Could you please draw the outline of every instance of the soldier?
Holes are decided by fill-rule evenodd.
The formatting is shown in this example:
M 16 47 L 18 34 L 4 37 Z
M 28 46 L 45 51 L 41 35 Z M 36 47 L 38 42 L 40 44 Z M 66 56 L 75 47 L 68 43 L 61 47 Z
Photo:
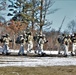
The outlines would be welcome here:
M 25 55 L 24 52 L 24 51 L 25 39 L 24 40 L 23 35 L 20 35 L 20 41 L 19 39 L 20 43 L 20 49 L 18 53 L 18 55 Z
M 72 37 L 70 33 L 68 36 L 68 49 L 71 50 L 72 46 L 72 40 L 71 39 Z
M 45 37 L 45 35 L 42 35 L 42 34 L 37 37 L 39 37 L 38 42 L 38 49 L 39 47 L 38 52 L 39 55 L 44 55 L 45 54 L 43 50 L 44 43 L 47 43 L 48 42 Z
M 68 49 L 69 45 L 68 40 L 68 36 L 66 35 L 64 39 L 64 55 L 67 56 L 68 54 Z
M 68 54 L 69 44 L 70 46 L 71 40 L 71 36 L 69 35 L 67 36 L 66 34 L 64 41 L 64 47 L 65 47 L 64 51 L 64 55 L 67 56 Z
M 25 40 L 26 43 L 28 40 L 28 35 L 26 31 L 23 32 L 23 37 Z
M 64 52 L 64 56 L 67 56 L 68 54 L 69 44 L 71 43 L 71 39 L 70 36 L 66 35 L 61 35 L 63 36 L 61 40 L 58 41 L 60 41 L 60 45 L 61 47 L 59 48 L 63 48 Z M 57 53 L 60 53 L 60 49 L 59 52 Z
M 12 41 L 9 36 L 9 34 L 6 34 L 4 38 L 3 39 L 3 50 L 2 54 L 8 55 L 9 54 L 8 50 L 9 52 L 9 46 L 8 48 L 9 42 L 13 42 Z
M 60 35 L 58 37 L 58 41 L 60 45 L 59 47 L 58 54 L 61 54 L 60 50 L 61 51 L 63 48 L 64 50 L 64 42 L 65 34 Z
M 76 55 L 76 33 L 74 33 L 74 35 L 72 37 L 72 53 L 71 51 L 72 56 Z
M 27 35 L 27 40 L 28 38 L 27 42 L 28 46 L 27 51 L 27 53 L 31 51 L 33 48 L 33 37 L 31 32 L 28 32 Z
M 34 35 L 34 39 L 36 48 L 35 53 L 38 53 L 39 43 L 38 45 L 39 38 L 39 34 L 37 33 Z

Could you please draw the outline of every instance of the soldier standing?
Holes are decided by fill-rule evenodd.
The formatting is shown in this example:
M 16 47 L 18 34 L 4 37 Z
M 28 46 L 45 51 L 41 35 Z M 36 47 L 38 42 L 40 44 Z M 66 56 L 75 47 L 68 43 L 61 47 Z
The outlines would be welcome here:
M 9 34 L 5 34 L 7 35 L 3 38 L 3 44 L 4 42 L 3 46 L 3 50 L 2 54 L 8 55 L 9 54 L 8 50 L 9 52 L 9 46 L 8 46 L 10 41 L 11 43 L 12 41 L 9 36 Z

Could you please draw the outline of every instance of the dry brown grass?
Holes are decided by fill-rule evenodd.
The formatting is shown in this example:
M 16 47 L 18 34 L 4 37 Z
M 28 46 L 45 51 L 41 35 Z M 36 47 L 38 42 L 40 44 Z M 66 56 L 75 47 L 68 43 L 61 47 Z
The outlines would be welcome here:
M 76 66 L 67 66 L 63 67 L 59 66 L 58 67 L 56 66 L 54 67 L 0 67 L 0 75 L 76 75 Z

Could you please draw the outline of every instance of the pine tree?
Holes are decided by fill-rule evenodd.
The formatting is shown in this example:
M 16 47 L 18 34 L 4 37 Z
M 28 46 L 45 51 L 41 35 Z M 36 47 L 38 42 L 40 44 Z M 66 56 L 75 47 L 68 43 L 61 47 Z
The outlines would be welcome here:
M 42 31 L 42 28 L 45 24 L 45 20 L 47 11 L 50 6 L 50 3 L 52 5 L 53 4 L 51 0 L 17 0 L 15 3 L 14 7 L 16 7 L 18 12 L 18 14 L 17 12 L 13 18 L 13 20 L 19 21 L 18 20 L 22 22 L 28 23 L 29 26 L 30 24 L 33 31 L 34 27 L 41 30 L 39 31 Z

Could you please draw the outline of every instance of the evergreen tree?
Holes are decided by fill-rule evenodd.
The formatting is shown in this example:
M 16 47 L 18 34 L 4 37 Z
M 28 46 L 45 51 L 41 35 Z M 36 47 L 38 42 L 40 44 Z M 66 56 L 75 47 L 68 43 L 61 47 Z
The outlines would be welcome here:
M 16 7 L 17 11 L 18 11 L 13 18 L 13 19 L 17 21 L 18 20 L 22 22 L 26 22 L 30 25 L 31 25 L 33 31 L 34 27 L 36 28 L 36 27 L 40 29 L 40 31 L 42 31 L 42 27 L 45 25 L 46 19 L 45 20 L 47 12 L 49 7 L 52 6 L 53 3 L 52 0 L 17 0 L 15 3 L 14 7 Z M 46 24 L 47 24 L 47 23 L 46 22 Z

